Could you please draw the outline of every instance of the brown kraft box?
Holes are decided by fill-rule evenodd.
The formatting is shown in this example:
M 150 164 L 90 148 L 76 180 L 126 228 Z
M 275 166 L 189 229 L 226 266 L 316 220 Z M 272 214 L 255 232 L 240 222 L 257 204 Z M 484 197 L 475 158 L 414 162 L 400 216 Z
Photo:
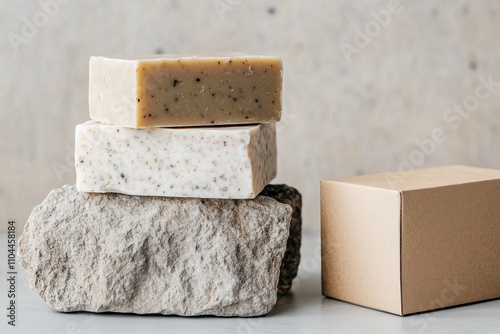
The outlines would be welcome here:
M 397 173 L 357 176 L 341 179 L 321 180 L 322 295 L 399 315 L 405 315 L 469 303 L 500 298 L 500 171 L 466 166 L 448 166 Z

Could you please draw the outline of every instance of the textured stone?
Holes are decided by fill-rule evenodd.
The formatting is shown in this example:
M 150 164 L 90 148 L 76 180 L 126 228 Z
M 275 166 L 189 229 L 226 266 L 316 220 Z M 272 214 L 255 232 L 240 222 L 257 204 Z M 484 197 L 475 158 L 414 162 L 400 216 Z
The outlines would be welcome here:
M 292 208 L 264 195 L 248 200 L 175 198 L 130 196 L 118 194 L 94 194 L 77 192 L 75 186 L 65 186 L 51 192 L 40 206 L 35 207 L 20 238 L 18 260 L 27 272 L 31 287 L 52 307 L 59 311 L 128 312 L 141 314 L 154 313 L 183 315 L 256 316 L 269 312 L 276 302 L 280 266 L 285 252 Z
M 290 223 L 289 234 L 286 250 L 281 266 L 278 287 L 278 292 L 285 295 L 291 288 L 293 279 L 297 276 L 298 269 L 300 261 L 301 233 L 302 222 L 301 211 L 302 203 L 301 194 L 294 188 L 284 185 L 268 185 L 259 195 L 271 197 L 282 203 L 290 205 L 293 209 Z

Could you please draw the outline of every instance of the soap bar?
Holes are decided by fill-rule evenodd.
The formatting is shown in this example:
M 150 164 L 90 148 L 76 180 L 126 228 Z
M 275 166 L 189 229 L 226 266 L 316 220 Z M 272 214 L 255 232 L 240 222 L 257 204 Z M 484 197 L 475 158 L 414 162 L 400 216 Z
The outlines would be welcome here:
M 147 56 L 139 58 L 122 58 L 90 57 L 89 99 L 90 117 L 94 120 L 110 124 L 131 127 L 168 127 L 279 122 L 281 116 L 282 84 L 282 60 L 276 57 L 252 56 L 230 54 L 225 56 L 185 57 L 162 55 Z
M 77 190 L 85 192 L 113 192 L 134 195 L 167 196 L 172 197 L 231 198 L 236 199 L 253 198 L 275 177 L 277 170 L 277 158 L 275 125 L 271 123 L 254 125 L 189 128 L 158 128 L 136 129 L 90 121 L 76 126 L 75 153 L 75 161 L 77 176 Z

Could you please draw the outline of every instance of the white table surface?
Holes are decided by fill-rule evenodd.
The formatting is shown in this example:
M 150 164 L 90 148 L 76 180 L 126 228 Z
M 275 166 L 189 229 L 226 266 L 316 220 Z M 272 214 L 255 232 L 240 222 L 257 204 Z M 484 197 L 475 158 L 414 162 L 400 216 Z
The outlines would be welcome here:
M 60 313 L 47 306 L 41 298 L 30 290 L 24 270 L 18 265 L 17 327 L 7 326 L 6 311 L 2 311 L 1 318 L 0 333 L 47 333 L 51 334 L 134 333 L 235 333 L 243 334 L 252 333 L 434 333 L 467 333 L 496 334 L 500 333 L 500 300 L 485 302 L 417 315 L 402 317 L 354 305 L 323 297 L 320 292 L 319 238 L 306 236 L 303 241 L 302 258 L 298 280 L 294 282 L 293 293 L 280 299 L 270 314 L 264 317 L 254 318 L 228 318 L 202 317 L 188 318 L 175 316 L 119 314 L 95 314 L 83 312 L 73 313 Z M 7 306 L 6 259 L 6 234 L 1 237 L 2 271 L 1 288 L 2 302 L 1 309 L 5 310 Z

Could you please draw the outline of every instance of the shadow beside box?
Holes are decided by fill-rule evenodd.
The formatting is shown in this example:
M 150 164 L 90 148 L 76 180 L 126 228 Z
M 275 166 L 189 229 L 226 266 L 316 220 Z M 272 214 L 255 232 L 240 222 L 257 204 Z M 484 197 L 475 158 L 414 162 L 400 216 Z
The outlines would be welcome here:
M 405 172 L 358 176 L 347 178 L 321 181 L 322 294 L 326 296 L 356 304 L 400 315 L 405 315 L 496 298 L 500 298 L 500 171 L 464 166 L 448 166 Z

